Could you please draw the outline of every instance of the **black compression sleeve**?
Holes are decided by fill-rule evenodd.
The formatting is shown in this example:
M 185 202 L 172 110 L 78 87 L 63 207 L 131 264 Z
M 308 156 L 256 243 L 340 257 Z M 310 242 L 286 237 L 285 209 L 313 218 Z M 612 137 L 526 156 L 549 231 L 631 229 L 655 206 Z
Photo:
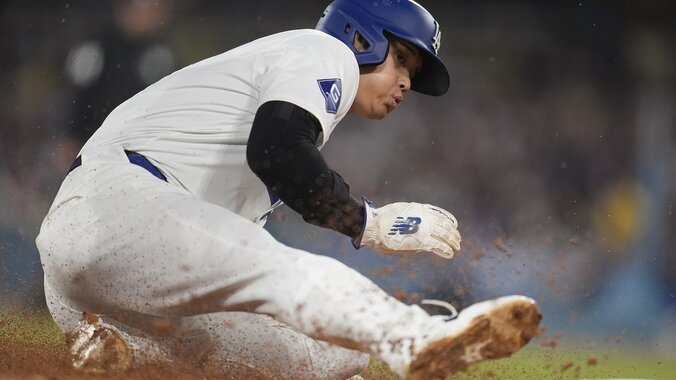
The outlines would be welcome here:
M 362 203 L 351 196 L 349 186 L 340 175 L 329 168 L 316 146 L 321 130 L 319 122 L 313 115 L 304 109 L 288 102 L 278 101 L 264 103 L 257 111 L 247 145 L 247 162 L 252 170 L 268 188 L 292 209 L 300 214 L 306 222 L 332 229 L 353 238 L 360 236 L 364 221 L 364 207 Z

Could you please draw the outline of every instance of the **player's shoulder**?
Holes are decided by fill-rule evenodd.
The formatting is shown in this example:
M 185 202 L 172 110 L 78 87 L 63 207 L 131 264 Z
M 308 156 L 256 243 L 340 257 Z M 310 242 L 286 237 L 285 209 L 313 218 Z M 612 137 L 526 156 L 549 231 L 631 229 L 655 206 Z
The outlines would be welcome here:
M 344 57 L 348 59 L 355 59 L 352 52 L 343 42 L 328 34 L 322 31 L 311 29 L 298 29 L 278 33 L 269 37 L 277 39 L 281 43 L 285 44 L 288 48 L 295 48 L 305 50 L 309 53 L 319 55 L 328 55 L 334 57 Z
M 314 29 L 297 29 L 278 33 L 277 36 L 290 40 L 296 41 L 302 43 L 315 43 L 325 45 L 330 47 L 343 49 L 344 48 L 348 50 L 344 43 L 332 36 L 322 31 Z

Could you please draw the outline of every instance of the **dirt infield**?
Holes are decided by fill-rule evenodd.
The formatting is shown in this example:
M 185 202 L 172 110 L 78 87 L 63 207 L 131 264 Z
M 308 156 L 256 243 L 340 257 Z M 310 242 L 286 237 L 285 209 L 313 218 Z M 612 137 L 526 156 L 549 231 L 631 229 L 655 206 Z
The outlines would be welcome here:
M 261 371 L 254 373 L 246 369 L 224 374 L 220 371 L 188 363 L 176 363 L 134 368 L 120 373 L 94 374 L 80 372 L 72 367 L 70 358 L 66 349 L 65 336 L 46 313 L 14 311 L 0 313 L 0 380 L 58 380 L 65 379 L 82 380 L 89 379 L 172 380 L 190 380 L 219 379 L 234 380 L 267 379 L 271 377 L 261 376 Z M 376 364 L 363 376 L 367 380 L 392 380 L 397 379 L 386 369 Z
M 65 349 L 65 344 L 59 347 L 35 345 L 30 347 L 16 342 L 5 342 L 0 349 L 0 380 L 13 380 L 82 379 L 183 379 L 189 380 L 194 379 L 214 378 L 210 376 L 206 377 L 197 369 L 176 366 L 168 367 L 149 367 L 137 368 L 117 374 L 89 374 L 78 372 L 71 367 L 67 353 Z
M 268 379 L 268 377 L 261 377 L 258 372 L 254 373 L 243 371 L 237 373 L 217 374 L 207 369 L 185 364 L 173 364 L 169 366 L 148 366 L 136 368 L 117 373 L 96 374 L 82 373 L 72 368 L 65 350 L 52 347 L 41 347 L 37 346 L 29 347 L 19 344 L 5 344 L 0 350 L 0 380 L 37 380 L 66 379 L 81 380 L 90 379 L 171 380 L 191 380 L 220 379 L 233 380 Z M 377 379 L 370 375 L 367 379 L 372 380 Z M 390 377 L 379 377 L 384 380 Z
M 87 379 L 194 379 L 215 378 L 207 375 L 198 368 L 184 364 L 167 367 L 156 366 L 137 368 L 117 374 L 88 374 L 77 371 L 70 365 L 70 359 L 66 350 L 65 337 L 47 315 L 34 313 L 13 311 L 12 313 L 0 315 L 0 380 L 8 380 Z
M 146 367 L 136 368 L 120 373 L 96 374 L 86 374 L 75 370 L 70 366 L 68 357 L 64 349 L 58 349 L 43 347 L 29 347 L 9 344 L 0 348 L 0 380 L 50 380 L 71 379 L 76 380 L 95 379 L 166 380 L 197 380 L 214 379 L 237 380 L 251 380 L 262 379 L 258 373 L 248 373 L 244 372 L 215 375 L 211 371 L 187 365 L 173 365 L 169 367 Z M 396 380 L 396 377 L 387 371 L 381 370 L 371 370 L 369 374 L 364 374 L 364 380 Z
M 561 343 L 561 333 L 543 331 L 526 348 L 510 358 L 485 362 L 453 376 L 453 380 L 514 379 L 526 380 L 598 378 L 626 378 L 672 380 L 676 371 L 676 359 L 673 354 L 659 355 L 651 351 L 636 351 L 619 339 L 611 339 L 606 347 L 595 343 L 593 348 L 581 344 L 571 347 Z M 195 379 L 260 379 L 259 375 L 248 373 L 214 375 L 212 371 L 184 364 L 160 367 L 136 368 L 122 373 L 98 375 L 80 373 L 72 368 L 66 351 L 65 336 L 46 313 L 8 311 L 4 309 L 0 313 L 0 380 L 125 379 L 148 379 L 152 380 Z M 396 380 L 395 376 L 383 365 L 374 361 L 362 375 L 365 380 Z

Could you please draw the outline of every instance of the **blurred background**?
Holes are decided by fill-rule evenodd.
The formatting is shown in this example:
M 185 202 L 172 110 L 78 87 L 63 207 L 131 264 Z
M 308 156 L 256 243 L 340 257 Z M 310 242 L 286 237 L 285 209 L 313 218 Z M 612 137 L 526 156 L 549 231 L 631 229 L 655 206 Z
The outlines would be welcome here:
M 676 351 L 676 118 L 676 1 L 450 1 L 420 0 L 442 25 L 441 55 L 452 73 L 449 93 L 439 99 L 411 93 L 404 106 L 384 121 L 370 122 L 347 116 L 323 151 L 327 160 L 350 184 L 354 195 L 367 195 L 376 205 L 405 200 L 438 204 L 458 217 L 464 247 L 450 262 L 427 255 L 385 258 L 367 249 L 355 251 L 348 240 L 334 232 L 303 224 L 300 218 L 287 208 L 277 210 L 266 227 L 284 243 L 345 261 L 407 303 L 431 297 L 447 300 L 459 307 L 497 296 L 518 293 L 536 298 L 543 307 L 545 335 L 562 340 L 623 344 L 673 356 Z M 312 0 L 276 1 L 269 0 L 229 1 L 203 0 L 166 1 L 5 0 L 0 7 L 0 311 L 15 307 L 43 310 L 42 273 L 34 241 L 41 222 L 78 149 L 117 104 L 172 71 L 265 35 L 289 29 L 312 28 L 328 2 Z

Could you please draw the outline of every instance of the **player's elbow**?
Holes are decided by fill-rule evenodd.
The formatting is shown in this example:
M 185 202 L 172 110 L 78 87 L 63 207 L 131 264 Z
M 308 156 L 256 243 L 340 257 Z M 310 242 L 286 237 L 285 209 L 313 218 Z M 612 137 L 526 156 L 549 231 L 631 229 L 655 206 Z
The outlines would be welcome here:
M 246 157 L 247 163 L 249 167 L 259 178 L 263 179 L 266 173 L 271 169 L 272 165 L 272 160 L 271 156 L 267 153 L 265 149 L 258 145 L 261 144 L 253 144 L 250 142 L 247 146 L 246 153 Z

